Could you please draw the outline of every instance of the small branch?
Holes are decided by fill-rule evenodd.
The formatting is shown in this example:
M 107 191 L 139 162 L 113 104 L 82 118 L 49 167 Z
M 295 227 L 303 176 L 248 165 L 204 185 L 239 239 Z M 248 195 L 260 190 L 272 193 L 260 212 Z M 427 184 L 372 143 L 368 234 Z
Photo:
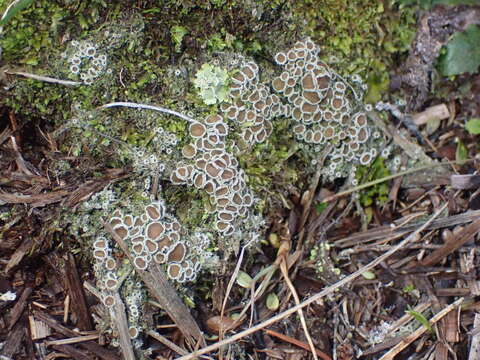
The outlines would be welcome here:
M 4 72 L 7 74 L 13 75 L 17 75 L 32 79 L 49 83 L 53 83 L 68 86 L 78 86 L 82 84 L 83 83 L 79 82 L 67 80 L 58 79 L 50 77 L 33 74 L 24 72 L 10 71 L 9 72 L 8 70 Z
M 95 335 L 91 335 L 79 336 L 65 339 L 57 340 L 46 341 L 45 344 L 46 346 L 57 345 L 63 345 L 74 344 L 87 341 L 99 339 L 99 335 L 97 334 L 93 334 Z
M 157 332 L 152 330 L 150 330 L 146 333 L 150 336 L 163 344 L 180 355 L 187 355 L 188 353 L 187 351 L 180 347 L 175 344 Z
M 128 322 L 125 307 L 121 298 L 117 290 L 113 294 L 115 300 L 115 304 L 111 310 L 111 318 L 115 323 L 117 330 L 119 334 L 119 341 L 123 356 L 123 360 L 134 360 L 136 359 L 131 342 L 130 337 L 128 330 Z
M 139 109 L 152 110 L 160 112 L 179 117 L 191 123 L 196 121 L 190 117 L 175 111 L 161 107 L 152 105 L 143 104 L 128 102 L 112 102 L 114 103 L 109 103 L 101 106 L 100 108 L 102 109 L 116 107 L 127 107 Z
M 285 335 L 269 329 L 265 329 L 265 333 L 269 335 L 277 338 L 281 340 L 289 343 L 308 351 L 310 349 L 309 345 L 291 337 Z M 321 359 L 326 360 L 333 360 L 330 356 L 323 352 L 317 349 L 315 349 L 316 353 Z

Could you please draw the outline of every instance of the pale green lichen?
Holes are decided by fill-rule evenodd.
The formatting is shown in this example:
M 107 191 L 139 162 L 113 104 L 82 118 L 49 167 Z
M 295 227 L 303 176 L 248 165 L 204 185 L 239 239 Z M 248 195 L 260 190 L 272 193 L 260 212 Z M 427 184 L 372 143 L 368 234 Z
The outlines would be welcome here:
M 193 82 L 198 91 L 200 96 L 206 105 L 211 105 L 225 101 L 228 95 L 228 84 L 229 76 L 227 71 L 219 67 L 206 63 L 197 71 Z

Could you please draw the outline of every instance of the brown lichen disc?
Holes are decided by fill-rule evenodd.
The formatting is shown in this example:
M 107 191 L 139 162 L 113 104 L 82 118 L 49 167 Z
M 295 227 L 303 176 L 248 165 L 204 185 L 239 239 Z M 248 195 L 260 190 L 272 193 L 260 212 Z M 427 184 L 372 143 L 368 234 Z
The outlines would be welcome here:
M 279 92 L 283 92 L 285 90 L 286 84 L 283 80 L 278 77 L 277 77 L 273 80 L 272 85 L 275 91 Z
M 146 212 L 149 217 L 153 220 L 157 220 L 162 216 L 156 207 L 157 206 L 152 205 L 148 205 L 147 207 L 146 205 Z
M 204 125 L 200 123 L 196 122 L 190 125 L 189 130 L 192 137 L 198 138 L 204 136 L 205 132 L 206 134 L 206 129 Z
M 316 88 L 314 79 L 313 74 L 309 73 L 303 77 L 301 81 L 303 89 L 309 91 L 315 90 Z
M 111 271 L 115 269 L 116 269 L 117 265 L 115 259 L 111 258 L 108 258 L 105 263 L 105 267 L 106 269 Z
M 173 242 L 172 241 L 168 235 L 164 235 L 160 240 L 158 246 L 159 244 L 159 250 L 160 250 L 165 247 L 169 247 Z
M 233 221 L 234 217 L 233 214 L 226 212 L 219 212 L 218 214 L 218 218 L 223 221 L 229 222 Z
M 146 233 L 149 239 L 154 240 L 158 239 L 164 232 L 165 228 L 163 224 L 159 222 L 152 222 L 147 226 Z
M 176 245 L 173 250 L 169 253 L 168 258 L 168 262 L 182 262 L 186 254 L 186 248 L 184 244 L 180 242 L 181 243 L 176 244 Z
M 320 76 L 316 78 L 317 82 L 317 88 L 320 90 L 324 90 L 329 88 L 330 84 L 330 77 L 328 76 Z
M 167 273 L 171 277 L 169 278 L 176 279 L 180 276 L 182 270 L 180 265 L 175 263 L 172 263 L 168 265 Z
M 217 221 L 216 226 L 219 231 L 224 231 L 228 228 L 229 228 L 230 225 L 226 222 L 221 221 Z
M 276 60 L 277 64 L 282 65 L 286 63 L 287 59 L 286 55 L 282 52 L 280 52 L 275 55 L 275 62 Z
M 322 98 L 317 91 L 304 91 L 302 94 L 303 98 L 309 103 L 315 105 L 319 103 L 322 99 Z
M 117 217 L 113 217 L 110 221 L 110 225 L 113 227 L 115 227 L 117 225 L 121 224 L 123 222 L 121 218 Z
M 222 136 L 226 136 L 228 134 L 228 130 L 225 124 L 223 123 L 217 123 L 215 126 L 216 132 L 217 130 L 218 135 Z
M 342 98 L 333 98 L 332 103 L 332 107 L 337 110 L 341 108 L 343 106 L 343 102 Z
M 241 72 L 246 76 L 248 80 L 252 80 L 255 76 L 256 75 L 254 71 L 251 66 L 248 65 L 243 68 L 242 68 Z
M 155 242 L 149 239 L 147 239 L 145 243 L 145 246 L 148 251 L 148 252 L 153 253 L 157 251 L 158 249 L 158 244 Z
M 129 215 L 126 215 L 123 220 L 124 224 L 129 227 L 133 225 L 134 221 L 134 220 L 133 216 Z
M 101 248 L 99 249 L 104 249 L 108 246 L 107 245 L 106 241 L 100 238 L 101 239 L 97 239 L 94 243 L 94 247 Z
M 144 249 L 144 244 L 143 242 L 139 242 L 132 245 L 132 251 L 137 255 L 141 255 L 143 253 Z
M 109 307 L 113 306 L 114 304 L 115 306 L 115 298 L 113 296 L 109 295 L 108 295 L 106 296 L 105 296 L 104 300 L 104 304 Z
M 136 327 L 132 326 L 130 328 L 129 326 L 128 332 L 131 339 L 134 339 L 138 337 L 139 333 L 138 329 Z
M 363 127 L 358 130 L 356 138 L 359 143 L 363 143 L 367 141 L 368 139 L 369 134 L 367 129 Z
M 204 173 L 198 173 L 194 178 L 194 186 L 199 189 L 203 189 L 205 185 L 206 181 L 206 177 Z
M 154 261 L 158 264 L 162 264 L 166 262 L 166 256 L 160 252 L 157 252 L 154 256 Z
M 362 127 L 367 125 L 367 118 L 365 114 L 363 113 L 357 113 L 354 118 L 356 123 L 359 127 Z
M 138 256 L 134 258 L 134 264 L 137 269 L 143 270 L 147 268 L 147 263 L 145 259 L 142 257 Z
M 245 76 L 242 72 L 238 72 L 232 76 L 232 80 L 233 82 L 238 84 L 242 84 L 246 81 L 246 77 Z
M 114 289 L 118 283 L 118 281 L 114 279 L 107 279 L 105 283 L 106 287 L 109 289 Z
M 329 126 L 324 129 L 323 134 L 326 139 L 328 139 L 332 138 L 335 134 L 335 129 L 333 127 Z
M 190 159 L 194 157 L 196 155 L 197 151 L 195 146 L 191 144 L 186 144 L 182 149 L 182 155 L 186 158 Z
M 208 163 L 206 166 L 205 170 L 209 176 L 214 178 L 217 177 L 220 172 L 220 169 L 219 169 L 212 164 L 213 163 Z
M 107 255 L 105 250 L 101 249 L 96 249 L 94 252 L 94 257 L 98 259 L 104 259 L 106 256 Z
M 309 102 L 304 102 L 301 107 L 301 111 L 304 113 L 311 114 L 316 113 L 314 112 L 318 111 L 318 106 L 307 103 Z

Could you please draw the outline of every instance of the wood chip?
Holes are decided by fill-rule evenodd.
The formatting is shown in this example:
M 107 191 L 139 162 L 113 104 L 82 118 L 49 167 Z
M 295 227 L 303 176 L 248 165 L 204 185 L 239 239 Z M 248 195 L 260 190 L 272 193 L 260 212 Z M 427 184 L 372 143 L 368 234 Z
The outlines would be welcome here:
M 29 319 L 30 331 L 32 341 L 33 340 L 38 340 L 43 339 L 51 335 L 51 328 L 44 322 L 40 320 L 35 319 L 34 316 L 30 315 L 28 319 Z
M 86 300 L 84 291 L 80 277 L 77 268 L 75 260 L 72 254 L 68 254 L 65 265 L 65 279 L 69 292 L 70 298 L 74 300 L 71 303 L 71 308 L 77 319 L 77 325 L 80 330 L 90 330 L 94 329 L 93 323 L 90 314 Z
M 448 107 L 444 104 L 435 105 L 430 107 L 423 111 L 412 116 L 413 122 L 417 125 L 422 125 L 428 123 L 429 121 L 440 120 L 446 119 L 450 117 L 450 113 Z
M 455 189 L 465 190 L 476 189 L 480 187 L 480 175 L 452 175 L 450 176 L 451 186 Z
M 57 340 L 46 341 L 45 343 L 47 346 L 56 345 L 63 345 L 74 344 L 87 341 L 99 339 L 99 334 L 94 334 L 92 335 L 79 336 L 65 339 Z
M 41 311 L 35 311 L 34 316 L 35 318 L 43 321 L 53 329 L 62 335 L 70 337 L 74 337 L 78 336 L 78 333 L 66 327 L 61 324 L 51 316 Z M 117 354 L 111 351 L 104 348 L 96 343 L 92 341 L 88 341 L 77 344 L 81 347 L 91 352 L 101 359 L 106 360 L 120 360 Z

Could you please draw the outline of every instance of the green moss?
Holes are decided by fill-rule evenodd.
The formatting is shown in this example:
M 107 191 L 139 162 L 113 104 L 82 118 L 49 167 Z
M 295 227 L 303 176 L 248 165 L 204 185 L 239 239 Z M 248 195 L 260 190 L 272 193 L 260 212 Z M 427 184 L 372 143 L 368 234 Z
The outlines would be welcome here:
M 359 184 L 372 181 L 383 178 L 391 174 L 385 164 L 383 157 L 379 156 L 370 166 L 361 166 L 358 168 L 356 176 L 359 181 Z M 375 201 L 379 204 L 385 203 L 388 199 L 389 187 L 386 181 L 366 189 L 360 193 L 360 202 L 365 207 L 371 206 Z

